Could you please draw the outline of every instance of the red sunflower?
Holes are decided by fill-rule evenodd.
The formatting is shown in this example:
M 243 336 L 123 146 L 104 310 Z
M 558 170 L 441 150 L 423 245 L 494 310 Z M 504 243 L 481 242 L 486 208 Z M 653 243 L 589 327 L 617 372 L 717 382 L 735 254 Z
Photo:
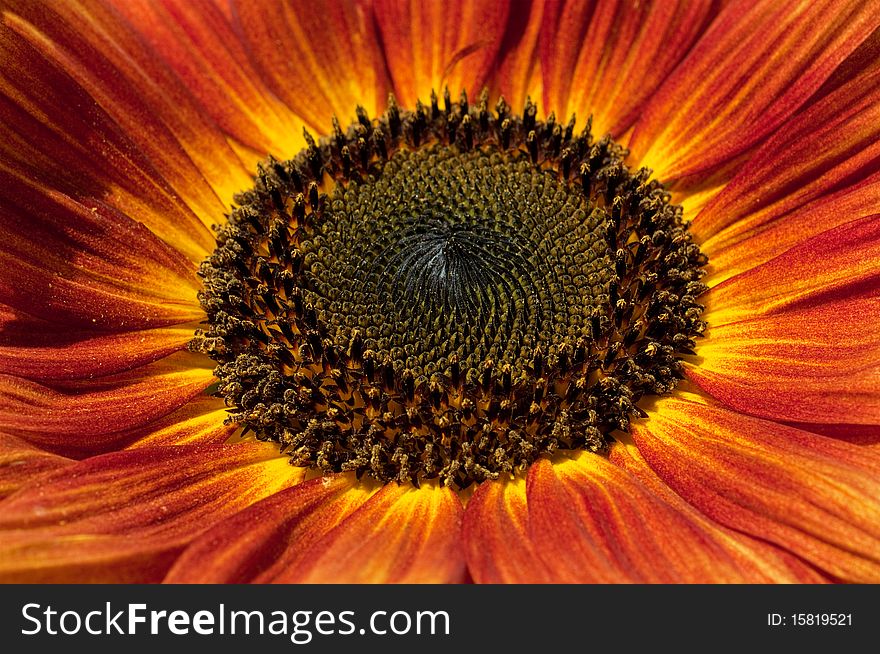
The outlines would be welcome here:
M 648 2 L 236 2 L 94 1 L 2 3 L 0 102 L 0 310 L 0 530 L 0 580 L 34 582 L 462 582 L 880 582 L 880 163 L 880 12 L 875 2 Z

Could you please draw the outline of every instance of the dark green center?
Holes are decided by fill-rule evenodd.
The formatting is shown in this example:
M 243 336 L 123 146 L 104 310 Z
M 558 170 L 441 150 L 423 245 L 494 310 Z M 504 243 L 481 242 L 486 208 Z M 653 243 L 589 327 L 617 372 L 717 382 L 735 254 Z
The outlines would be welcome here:
M 560 347 L 572 347 L 588 332 L 591 316 L 602 309 L 614 267 L 604 237 L 604 214 L 581 195 L 571 192 L 554 172 L 536 169 L 525 154 L 480 149 L 467 152 L 435 145 L 414 151 L 402 150 L 391 156 L 379 177 L 367 182 L 336 186 L 321 220 L 306 232 L 298 247 L 304 256 L 303 300 L 313 306 L 329 340 L 342 349 L 359 340 L 364 351 L 390 355 L 395 372 L 410 371 L 419 386 L 436 373 L 449 376 L 455 358 L 466 381 L 476 382 L 486 361 L 512 366 L 514 378 L 523 380 L 538 348 L 555 357 Z
M 626 430 L 642 396 L 670 392 L 681 373 L 680 356 L 694 348 L 693 338 L 705 330 L 698 298 L 704 260 L 663 187 L 642 170 L 632 174 L 622 163 L 626 153 L 607 137 L 595 142 L 588 130 L 575 137 L 573 119 L 567 126 L 535 120 L 535 106 L 528 103 L 522 116 L 512 115 L 502 101 L 491 114 L 485 104 L 451 101 L 404 113 L 393 102 L 379 121 L 358 112 L 358 122 L 343 132 L 335 121 L 333 134 L 283 163 L 271 158 L 262 166 L 254 188 L 241 194 L 202 273 L 206 287 L 201 297 L 210 325 L 192 344 L 218 361 L 219 392 L 232 409 L 231 418 L 261 439 L 278 441 L 296 464 L 332 471 L 354 470 L 384 480 L 410 481 L 435 478 L 459 487 L 523 470 L 537 457 L 561 449 L 605 450 L 616 430 Z

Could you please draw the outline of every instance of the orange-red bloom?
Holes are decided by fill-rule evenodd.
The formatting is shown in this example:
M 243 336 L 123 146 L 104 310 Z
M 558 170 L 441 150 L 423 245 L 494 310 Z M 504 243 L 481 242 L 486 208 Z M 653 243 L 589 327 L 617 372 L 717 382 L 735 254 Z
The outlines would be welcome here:
M 47 3 L 0 1 L 0 580 L 34 582 L 121 581 L 138 582 L 879 582 L 880 576 L 880 212 L 880 14 L 874 4 L 851 0 L 780 3 L 772 0 L 651 2 L 534 0 L 530 2 L 381 0 L 326 1 L 92 0 Z M 326 136 L 333 116 L 350 123 L 358 106 L 378 116 L 390 92 L 405 110 L 447 86 L 476 98 L 484 87 L 516 108 L 534 98 L 543 116 L 576 116 L 629 148 L 629 168 L 648 166 L 672 193 L 709 263 L 704 317 L 710 328 L 684 362 L 684 379 L 672 393 L 639 403 L 648 416 L 613 434 L 608 452 L 561 452 L 538 458 L 525 473 L 482 482 L 464 491 L 430 480 L 414 486 L 292 467 L 276 445 L 243 438 L 212 391 L 214 361 L 186 349 L 204 318 L 197 268 L 216 247 L 212 225 L 223 223 L 237 192 L 250 187 L 259 162 L 270 154 L 286 160 L 307 145 L 302 128 Z

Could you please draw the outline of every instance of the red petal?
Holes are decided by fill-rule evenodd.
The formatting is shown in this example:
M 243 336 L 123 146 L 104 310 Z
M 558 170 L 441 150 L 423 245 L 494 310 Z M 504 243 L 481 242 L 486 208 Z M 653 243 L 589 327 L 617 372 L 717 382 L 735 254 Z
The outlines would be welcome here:
M 193 265 L 147 230 L 144 226 L 101 203 L 85 205 L 63 194 L 35 186 L 8 175 L 0 167 L 0 263 L 6 272 L 0 282 L 0 301 L 35 317 L 73 327 L 125 330 L 172 325 L 202 319 L 204 315 L 195 296 L 200 286 Z
M 222 399 L 200 394 L 175 411 L 141 427 L 110 435 L 104 435 L 103 439 L 117 447 L 123 446 L 128 449 L 137 447 L 175 445 L 203 443 L 222 444 L 230 440 L 239 426 L 233 423 L 227 425 L 228 410 Z
M 713 396 L 746 413 L 782 421 L 880 425 L 880 326 L 866 317 L 880 314 L 880 220 L 874 216 L 848 223 L 815 237 L 764 264 L 727 280 L 712 290 L 707 298 L 710 333 L 699 346 L 700 364 L 688 370 L 688 376 Z
M 609 458 L 611 462 L 630 473 L 653 494 L 698 525 L 711 545 L 711 549 L 723 551 L 724 562 L 735 561 L 736 569 L 728 580 L 743 583 L 823 583 L 829 580 L 800 559 L 786 551 L 762 541 L 725 527 L 709 519 L 686 502 L 655 474 L 634 445 L 618 443 L 612 447 Z M 713 564 L 706 556 L 706 552 L 694 552 L 695 563 L 707 565 L 703 574 L 705 581 L 720 581 Z
M 0 429 L 12 430 L 29 442 L 62 454 L 100 451 L 116 441 L 120 432 L 143 426 L 175 410 L 201 393 L 213 380 L 212 369 L 203 367 L 204 357 L 187 353 L 181 353 L 132 371 L 87 382 L 69 382 L 66 386 L 55 385 L 51 387 L 9 376 L 0 376 Z
M 845 302 L 809 309 L 753 318 L 711 328 L 707 340 L 699 345 L 700 364 L 687 369 L 687 376 L 709 394 L 733 408 L 748 414 L 780 421 L 826 424 L 880 425 L 880 333 L 874 325 L 862 321 L 863 317 L 880 313 L 880 297 Z
M 502 40 L 498 57 L 498 71 L 492 75 L 489 84 L 494 96 L 503 96 L 510 106 L 518 110 L 523 107 L 527 98 L 537 100 L 542 97 L 542 72 L 538 45 L 544 10 L 545 0 L 521 0 L 510 13 L 506 30 Z M 546 114 L 545 107 L 539 107 L 539 113 Z
M 321 134 L 330 133 L 332 115 L 337 115 L 343 126 L 354 119 L 356 107 L 361 104 L 373 118 L 384 106 L 388 85 L 377 37 L 367 8 L 360 2 L 335 2 L 331 0 L 282 0 L 255 2 L 236 0 L 233 5 L 239 28 L 259 70 L 276 95 L 314 130 Z
M 544 73 L 544 101 L 547 111 L 554 111 L 563 119 L 575 113 L 583 122 L 592 114 L 594 133 L 600 135 L 610 132 L 616 136 L 623 134 L 639 116 L 644 105 L 652 96 L 706 28 L 714 14 L 713 2 L 703 0 L 696 2 L 685 0 L 650 3 L 635 3 L 628 0 L 598 2 L 579 2 L 547 2 L 541 36 L 541 62 Z
M 556 581 L 591 583 L 626 582 L 649 583 L 692 583 L 766 581 L 766 576 L 758 573 L 755 566 L 744 567 L 743 554 L 725 535 L 689 510 L 669 502 L 653 492 L 629 472 L 598 455 L 584 452 L 574 460 L 551 462 L 542 459 L 529 469 L 528 494 L 532 534 L 540 555 Z
M 160 580 L 181 550 L 206 529 L 251 504 L 290 485 L 292 480 L 287 458 L 279 455 L 276 448 L 258 442 L 237 445 L 161 447 L 114 453 L 83 461 L 41 478 L 38 484 L 26 487 L 0 503 L 0 578 L 5 582 L 147 582 Z
M 117 0 L 113 6 L 127 17 L 133 29 L 143 36 L 155 54 L 170 66 L 196 97 L 204 111 L 227 133 L 263 156 L 270 152 L 282 158 L 293 156 L 304 143 L 301 137 L 301 124 L 291 111 L 266 87 L 263 79 L 250 61 L 244 44 L 234 30 L 228 17 L 223 15 L 223 8 L 210 0 L 188 0 L 184 2 L 173 0 Z
M 465 574 L 465 564 L 460 539 L 462 505 L 456 494 L 448 488 L 425 483 L 419 488 L 391 483 L 386 485 L 350 515 L 311 546 L 298 562 L 295 568 L 288 568 L 274 580 L 279 582 L 334 583 L 448 583 L 463 581 Z
M 83 379 L 118 373 L 150 363 L 184 348 L 192 338 L 197 325 L 151 329 L 118 333 L 93 330 L 74 330 L 69 326 L 37 319 L 0 304 L 0 373 L 28 378 L 34 380 L 58 380 Z
M 0 433 L 0 498 L 6 496 L 30 482 L 35 481 L 42 475 L 74 463 L 72 460 L 45 452 L 34 446 L 16 437 Z
M 700 402 L 672 397 L 659 400 L 647 421 L 633 424 L 633 438 L 644 458 L 659 475 L 679 495 L 714 521 L 788 550 L 836 578 L 848 581 L 877 582 L 880 578 L 880 462 L 877 451 L 746 416 Z
M 818 308 L 851 298 L 873 296 L 880 280 L 880 213 L 848 222 L 801 243 L 766 263 L 738 275 L 712 288 L 710 296 L 710 324 L 725 324 L 748 318 L 757 314 L 778 314 L 782 312 Z
M 880 450 L 880 425 L 859 425 L 848 423 L 830 424 L 801 423 L 794 421 L 790 421 L 785 424 L 795 428 L 827 436 L 863 446 Z
M 183 85 L 115 11 L 95 2 L 83 6 L 73 1 L 61 3 L 22 3 L 3 16 L 4 25 L 0 30 L 0 50 L 6 74 L 0 84 L 0 151 L 11 166 L 49 188 L 56 188 L 80 200 L 87 197 L 100 199 L 138 220 L 197 263 L 214 247 L 209 225 L 221 221 L 234 192 L 251 185 L 251 179 L 224 135 L 208 118 Z
M 553 580 L 537 553 L 529 532 L 529 515 L 525 481 L 521 479 L 499 480 L 481 483 L 467 503 L 462 526 L 462 537 L 469 572 L 476 583 L 546 583 Z
M 712 265 L 712 282 L 716 283 L 768 260 L 803 241 L 856 218 L 876 213 L 880 204 L 880 66 L 879 59 L 871 67 L 790 120 L 760 148 L 723 190 L 693 221 L 692 227 Z
M 177 561 L 165 579 L 165 583 L 227 583 L 270 582 L 299 568 L 306 550 L 367 500 L 374 490 L 358 483 L 347 474 L 319 478 L 298 484 L 258 502 L 207 531 L 190 545 Z
M 387 64 L 397 98 L 405 107 L 413 108 L 417 99 L 426 103 L 433 89 L 440 96 L 447 85 L 456 101 L 461 90 L 466 90 L 472 100 L 476 98 L 488 81 L 502 42 L 510 9 L 507 0 L 451 0 L 444 2 L 421 2 L 417 0 L 375 0 L 375 17 L 380 30 Z
M 854 50 L 880 25 L 880 15 L 870 3 L 842 0 L 820 0 L 795 6 L 773 0 L 763 0 L 747 3 L 729 2 L 690 53 L 648 103 L 636 126 L 630 145 L 638 161 L 654 170 L 659 179 L 668 180 L 700 175 L 699 181 L 752 149 L 796 112 L 821 86 Z

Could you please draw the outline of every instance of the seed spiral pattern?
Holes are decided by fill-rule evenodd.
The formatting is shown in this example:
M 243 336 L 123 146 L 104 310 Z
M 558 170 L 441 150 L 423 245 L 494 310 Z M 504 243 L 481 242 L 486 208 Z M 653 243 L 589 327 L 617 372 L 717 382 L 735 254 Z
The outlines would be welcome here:
M 617 430 L 627 430 L 643 395 L 669 393 L 681 376 L 681 355 L 689 353 L 706 327 L 697 297 L 706 289 L 700 281 L 706 262 L 662 185 L 645 168 L 631 173 L 624 164 L 626 152 L 607 137 L 595 141 L 588 126 L 575 136 L 575 122 L 537 121 L 537 108 L 530 101 L 518 116 L 501 99 L 490 112 L 487 93 L 473 107 L 464 94 L 454 103 L 448 94 L 404 112 L 391 98 L 385 114 L 374 120 L 359 108 L 356 122 L 344 131 L 335 119 L 331 135 L 318 142 L 306 133 L 307 147 L 289 161 L 265 160 L 251 189 L 239 194 L 226 224 L 218 229 L 218 247 L 200 269 L 208 328 L 197 333 L 190 347 L 217 360 L 218 391 L 230 408 L 230 419 L 260 439 L 277 441 L 295 464 L 327 472 L 351 470 L 385 481 L 413 482 L 436 478 L 458 488 L 524 470 L 537 457 L 563 449 L 605 450 Z
M 553 355 L 566 342 L 572 347 L 588 326 L 593 310 L 600 310 L 611 272 L 600 212 L 590 213 L 589 202 L 568 190 L 553 172 L 535 171 L 526 154 L 503 156 L 477 149 L 466 153 L 432 147 L 394 153 L 375 182 L 338 187 L 321 219 L 299 244 L 304 256 L 304 301 L 313 306 L 331 341 L 342 349 L 359 336 L 366 351 L 390 353 L 395 371 L 409 370 L 421 386 L 434 373 L 450 374 L 450 357 L 456 357 L 465 380 L 475 382 L 485 361 L 512 366 L 516 378 L 524 377 L 538 347 Z

